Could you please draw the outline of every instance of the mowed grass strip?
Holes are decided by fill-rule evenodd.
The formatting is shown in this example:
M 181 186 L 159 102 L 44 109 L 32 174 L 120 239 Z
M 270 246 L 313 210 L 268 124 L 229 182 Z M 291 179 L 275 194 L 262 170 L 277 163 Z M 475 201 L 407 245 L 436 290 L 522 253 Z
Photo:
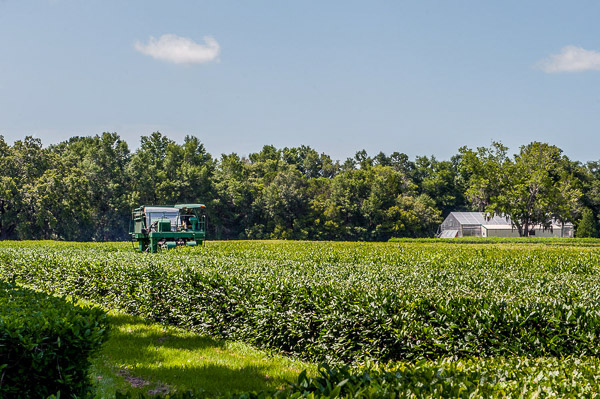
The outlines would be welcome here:
M 100 354 L 94 359 L 91 378 L 96 382 L 97 398 L 113 398 L 116 391 L 130 391 L 148 394 L 162 394 L 202 389 L 208 393 L 223 394 L 228 392 L 273 390 L 283 388 L 287 385 L 285 381 L 295 381 L 302 370 L 306 369 L 314 375 L 317 366 L 255 349 L 248 345 L 237 342 L 220 341 L 177 328 L 149 322 L 142 319 L 111 310 L 109 316 L 112 327 L 111 337 L 105 344 Z

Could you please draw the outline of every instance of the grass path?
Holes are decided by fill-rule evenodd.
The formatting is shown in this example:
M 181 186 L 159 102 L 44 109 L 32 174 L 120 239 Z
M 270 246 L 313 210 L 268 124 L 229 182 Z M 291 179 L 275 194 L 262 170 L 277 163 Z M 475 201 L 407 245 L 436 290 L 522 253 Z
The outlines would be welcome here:
M 298 374 L 305 369 L 312 371 L 316 370 L 316 366 L 254 349 L 248 345 L 236 342 L 219 341 L 176 328 L 148 322 L 140 318 L 113 311 L 110 314 L 112 329 L 111 337 L 104 345 L 99 355 L 93 361 L 92 378 L 97 384 L 97 398 L 113 398 L 117 390 L 131 390 L 150 394 L 202 389 L 210 393 L 221 394 L 234 391 L 256 391 L 280 388 L 284 386 L 286 381 L 296 381 Z

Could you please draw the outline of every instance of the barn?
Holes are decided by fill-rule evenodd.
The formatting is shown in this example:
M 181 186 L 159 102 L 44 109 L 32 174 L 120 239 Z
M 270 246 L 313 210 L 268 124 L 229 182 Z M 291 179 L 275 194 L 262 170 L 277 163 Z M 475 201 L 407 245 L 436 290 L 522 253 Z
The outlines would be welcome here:
M 519 237 L 518 230 L 512 226 L 510 218 L 497 215 L 491 218 L 487 218 L 483 212 L 451 212 L 442 223 L 438 231 L 437 237 L 442 238 L 469 237 Z M 541 226 L 533 226 L 530 231 L 530 236 L 541 237 L 573 237 L 574 230 L 572 223 L 566 223 L 563 225 L 559 223 L 553 223 L 549 229 L 545 229 Z

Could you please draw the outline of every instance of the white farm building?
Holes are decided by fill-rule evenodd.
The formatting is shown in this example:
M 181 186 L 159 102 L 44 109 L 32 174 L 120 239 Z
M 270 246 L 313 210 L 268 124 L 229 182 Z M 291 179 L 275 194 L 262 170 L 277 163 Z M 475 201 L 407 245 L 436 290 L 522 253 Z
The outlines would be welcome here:
M 469 237 L 519 237 L 518 230 L 511 225 L 511 221 L 509 217 L 495 216 L 491 218 L 486 218 L 485 214 L 481 212 L 451 212 L 446 218 L 441 225 L 437 237 L 442 238 Z M 573 224 L 569 223 L 562 224 L 558 223 L 553 223 L 549 229 L 545 229 L 541 226 L 533 226 L 530 230 L 529 236 L 542 237 L 573 237 Z

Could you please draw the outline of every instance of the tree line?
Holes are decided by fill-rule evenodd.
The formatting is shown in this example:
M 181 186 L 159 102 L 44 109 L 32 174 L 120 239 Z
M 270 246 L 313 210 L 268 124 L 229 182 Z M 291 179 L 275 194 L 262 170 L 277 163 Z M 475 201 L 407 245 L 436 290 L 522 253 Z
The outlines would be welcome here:
M 143 204 L 151 205 L 200 202 L 207 205 L 209 238 L 220 239 L 387 240 L 393 237 L 433 237 L 444 216 L 452 211 L 473 210 L 510 216 L 521 235 L 527 235 L 530 227 L 537 224 L 548 225 L 553 220 L 577 223 L 579 236 L 597 236 L 596 218 L 600 213 L 600 162 L 572 162 L 557 146 L 536 142 L 522 146 L 518 154 L 509 157 L 508 149 L 499 143 L 475 149 L 463 147 L 449 160 L 438 160 L 434 157 L 418 156 L 412 160 L 404 153 L 369 155 L 364 149 L 342 162 L 306 146 L 279 149 L 268 145 L 244 158 L 234 153 L 213 157 L 196 136 L 187 136 L 180 145 L 159 132 L 141 138 L 140 147 L 133 152 L 117 133 L 105 133 L 91 137 L 76 137 L 45 148 L 38 138 L 27 137 L 10 145 L 0 135 L 0 239 L 52 239 L 86 241 L 127 240 L 131 210 Z

